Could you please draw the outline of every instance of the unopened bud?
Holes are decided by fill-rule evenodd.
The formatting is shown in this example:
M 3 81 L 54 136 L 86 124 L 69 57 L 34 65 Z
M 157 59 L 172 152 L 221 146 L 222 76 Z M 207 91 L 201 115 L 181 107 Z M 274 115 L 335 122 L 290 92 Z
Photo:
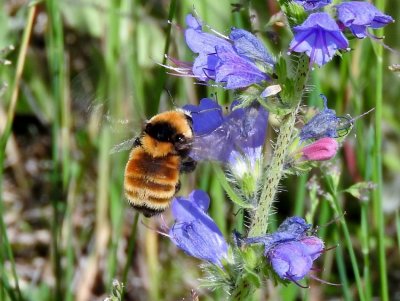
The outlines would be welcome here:
M 323 161 L 332 159 L 336 155 L 338 148 L 338 142 L 333 138 L 326 137 L 318 140 L 313 143 L 306 146 L 302 149 L 302 159 L 312 161 Z

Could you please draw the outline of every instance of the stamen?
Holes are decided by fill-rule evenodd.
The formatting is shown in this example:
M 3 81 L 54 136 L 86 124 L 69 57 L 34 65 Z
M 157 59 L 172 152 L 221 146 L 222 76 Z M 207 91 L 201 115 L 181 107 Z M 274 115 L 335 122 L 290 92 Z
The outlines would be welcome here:
M 342 284 L 338 283 L 334 283 L 323 280 L 315 276 L 310 274 L 309 277 L 319 282 L 330 285 L 335 286 L 342 286 Z
M 299 282 L 292 278 L 292 275 L 290 275 L 286 274 L 285 277 L 294 283 L 301 288 L 307 289 L 308 288 L 310 287 L 308 286 L 304 286 L 299 283 Z

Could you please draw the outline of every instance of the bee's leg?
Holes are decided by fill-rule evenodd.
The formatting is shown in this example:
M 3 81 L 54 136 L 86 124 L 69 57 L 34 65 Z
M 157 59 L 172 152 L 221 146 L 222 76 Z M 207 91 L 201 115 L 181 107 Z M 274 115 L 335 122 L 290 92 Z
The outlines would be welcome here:
M 182 160 L 180 168 L 180 172 L 187 173 L 194 171 L 195 168 L 198 162 L 189 157 L 187 157 Z
M 181 187 L 181 181 L 179 180 L 175 187 L 175 195 L 178 191 L 179 193 L 179 191 Z

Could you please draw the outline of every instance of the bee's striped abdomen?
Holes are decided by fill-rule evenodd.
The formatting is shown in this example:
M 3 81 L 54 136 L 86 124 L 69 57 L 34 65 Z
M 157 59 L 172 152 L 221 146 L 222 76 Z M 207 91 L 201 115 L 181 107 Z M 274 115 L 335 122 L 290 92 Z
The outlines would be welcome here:
M 177 185 L 179 181 L 180 156 L 172 155 L 155 158 L 146 153 L 140 146 L 131 150 L 130 157 L 125 168 L 125 180 L 124 187 L 126 196 L 132 206 L 143 213 L 147 216 L 153 215 L 163 211 L 169 206 L 171 200 L 175 194 Z

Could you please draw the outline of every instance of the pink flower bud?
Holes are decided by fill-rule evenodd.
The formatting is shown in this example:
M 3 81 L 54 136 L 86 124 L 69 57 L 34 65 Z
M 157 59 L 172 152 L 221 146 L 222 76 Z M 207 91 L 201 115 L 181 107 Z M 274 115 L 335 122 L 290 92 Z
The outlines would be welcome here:
M 335 156 L 337 152 L 338 148 L 338 142 L 333 138 L 325 137 L 318 140 L 313 143 L 306 146 L 302 149 L 302 159 L 312 161 L 322 161 L 329 160 Z

